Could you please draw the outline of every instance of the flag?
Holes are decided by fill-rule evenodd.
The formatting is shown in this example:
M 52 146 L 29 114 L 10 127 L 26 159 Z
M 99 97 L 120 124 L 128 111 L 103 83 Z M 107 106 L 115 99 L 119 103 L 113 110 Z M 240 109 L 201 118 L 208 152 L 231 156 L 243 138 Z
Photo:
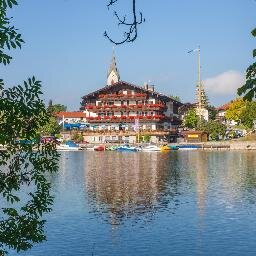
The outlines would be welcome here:
M 133 127 L 135 132 L 138 132 L 139 130 L 139 119 L 135 119 L 135 122 Z
M 186 53 L 188 53 L 195 52 L 200 50 L 200 48 L 196 48 L 196 49 L 191 50 Z

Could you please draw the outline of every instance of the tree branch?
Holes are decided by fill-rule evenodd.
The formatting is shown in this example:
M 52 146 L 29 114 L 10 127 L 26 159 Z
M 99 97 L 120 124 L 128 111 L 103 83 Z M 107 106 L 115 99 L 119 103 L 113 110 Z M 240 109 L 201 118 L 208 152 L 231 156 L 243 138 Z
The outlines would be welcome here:
M 141 12 L 139 13 L 139 17 L 137 16 L 136 7 L 136 0 L 132 0 L 132 15 L 133 17 L 131 22 L 127 22 L 126 20 L 126 16 L 123 16 L 123 18 L 119 18 L 121 17 L 115 11 L 114 14 L 118 21 L 118 26 L 126 26 L 129 28 L 128 29 L 124 34 L 124 39 L 121 41 L 116 41 L 111 38 L 107 32 L 107 31 L 104 32 L 104 36 L 112 43 L 119 45 L 127 42 L 127 43 L 135 41 L 136 37 L 137 39 L 138 31 L 138 25 L 139 25 L 146 21 L 145 20 Z M 107 6 L 108 8 L 118 1 L 119 0 L 109 0 L 109 4 Z

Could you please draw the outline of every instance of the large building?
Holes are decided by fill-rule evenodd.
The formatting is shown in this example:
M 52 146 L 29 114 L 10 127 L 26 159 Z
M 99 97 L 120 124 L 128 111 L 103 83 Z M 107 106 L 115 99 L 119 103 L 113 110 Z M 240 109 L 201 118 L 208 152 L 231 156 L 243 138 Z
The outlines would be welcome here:
M 120 80 L 120 76 L 118 71 L 114 54 L 112 60 L 108 73 L 106 86 L 98 90 L 88 94 L 82 97 L 81 110 L 85 113 L 87 122 L 90 124 L 90 128 L 87 132 L 88 136 L 85 135 L 85 139 L 91 142 L 109 142 L 113 141 L 128 142 L 135 142 L 137 133 L 142 136 L 149 135 L 152 141 L 156 142 L 161 141 L 170 141 L 175 139 L 177 127 L 181 122 L 178 113 L 178 109 L 182 104 L 175 100 L 154 90 L 154 86 L 146 84 L 142 87 Z

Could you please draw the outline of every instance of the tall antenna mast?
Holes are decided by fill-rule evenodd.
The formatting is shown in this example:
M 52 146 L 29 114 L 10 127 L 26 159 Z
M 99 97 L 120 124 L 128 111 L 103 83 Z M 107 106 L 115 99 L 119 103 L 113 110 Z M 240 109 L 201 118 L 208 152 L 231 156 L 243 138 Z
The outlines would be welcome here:
M 205 119 L 205 106 L 207 103 L 207 97 L 204 90 L 201 79 L 201 53 L 200 44 L 196 49 L 188 51 L 188 53 L 194 52 L 197 51 L 198 53 L 198 79 L 196 87 L 196 102 L 197 108 L 196 106 L 197 115 L 199 115 L 200 122 L 203 116 Z M 207 119 L 208 121 L 208 116 Z

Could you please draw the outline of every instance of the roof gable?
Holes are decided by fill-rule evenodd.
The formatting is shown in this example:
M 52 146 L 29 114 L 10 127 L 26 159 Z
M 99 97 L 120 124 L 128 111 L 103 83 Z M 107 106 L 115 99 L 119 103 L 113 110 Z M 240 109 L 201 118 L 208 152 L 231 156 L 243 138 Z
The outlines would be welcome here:
M 111 85 L 106 86 L 100 89 L 86 95 L 82 97 L 82 99 L 86 99 L 98 97 L 99 94 L 105 93 L 118 91 L 122 89 L 131 89 L 137 91 L 143 92 L 148 94 L 155 98 L 159 98 L 164 100 L 167 101 L 172 101 L 181 105 L 183 104 L 179 102 L 174 100 L 167 96 L 158 92 L 145 89 L 144 87 L 139 86 L 123 81 L 118 81 L 118 82 Z
M 61 118 L 85 118 L 86 116 L 86 114 L 82 112 L 76 111 L 74 112 L 59 112 L 55 114 L 56 117 Z

